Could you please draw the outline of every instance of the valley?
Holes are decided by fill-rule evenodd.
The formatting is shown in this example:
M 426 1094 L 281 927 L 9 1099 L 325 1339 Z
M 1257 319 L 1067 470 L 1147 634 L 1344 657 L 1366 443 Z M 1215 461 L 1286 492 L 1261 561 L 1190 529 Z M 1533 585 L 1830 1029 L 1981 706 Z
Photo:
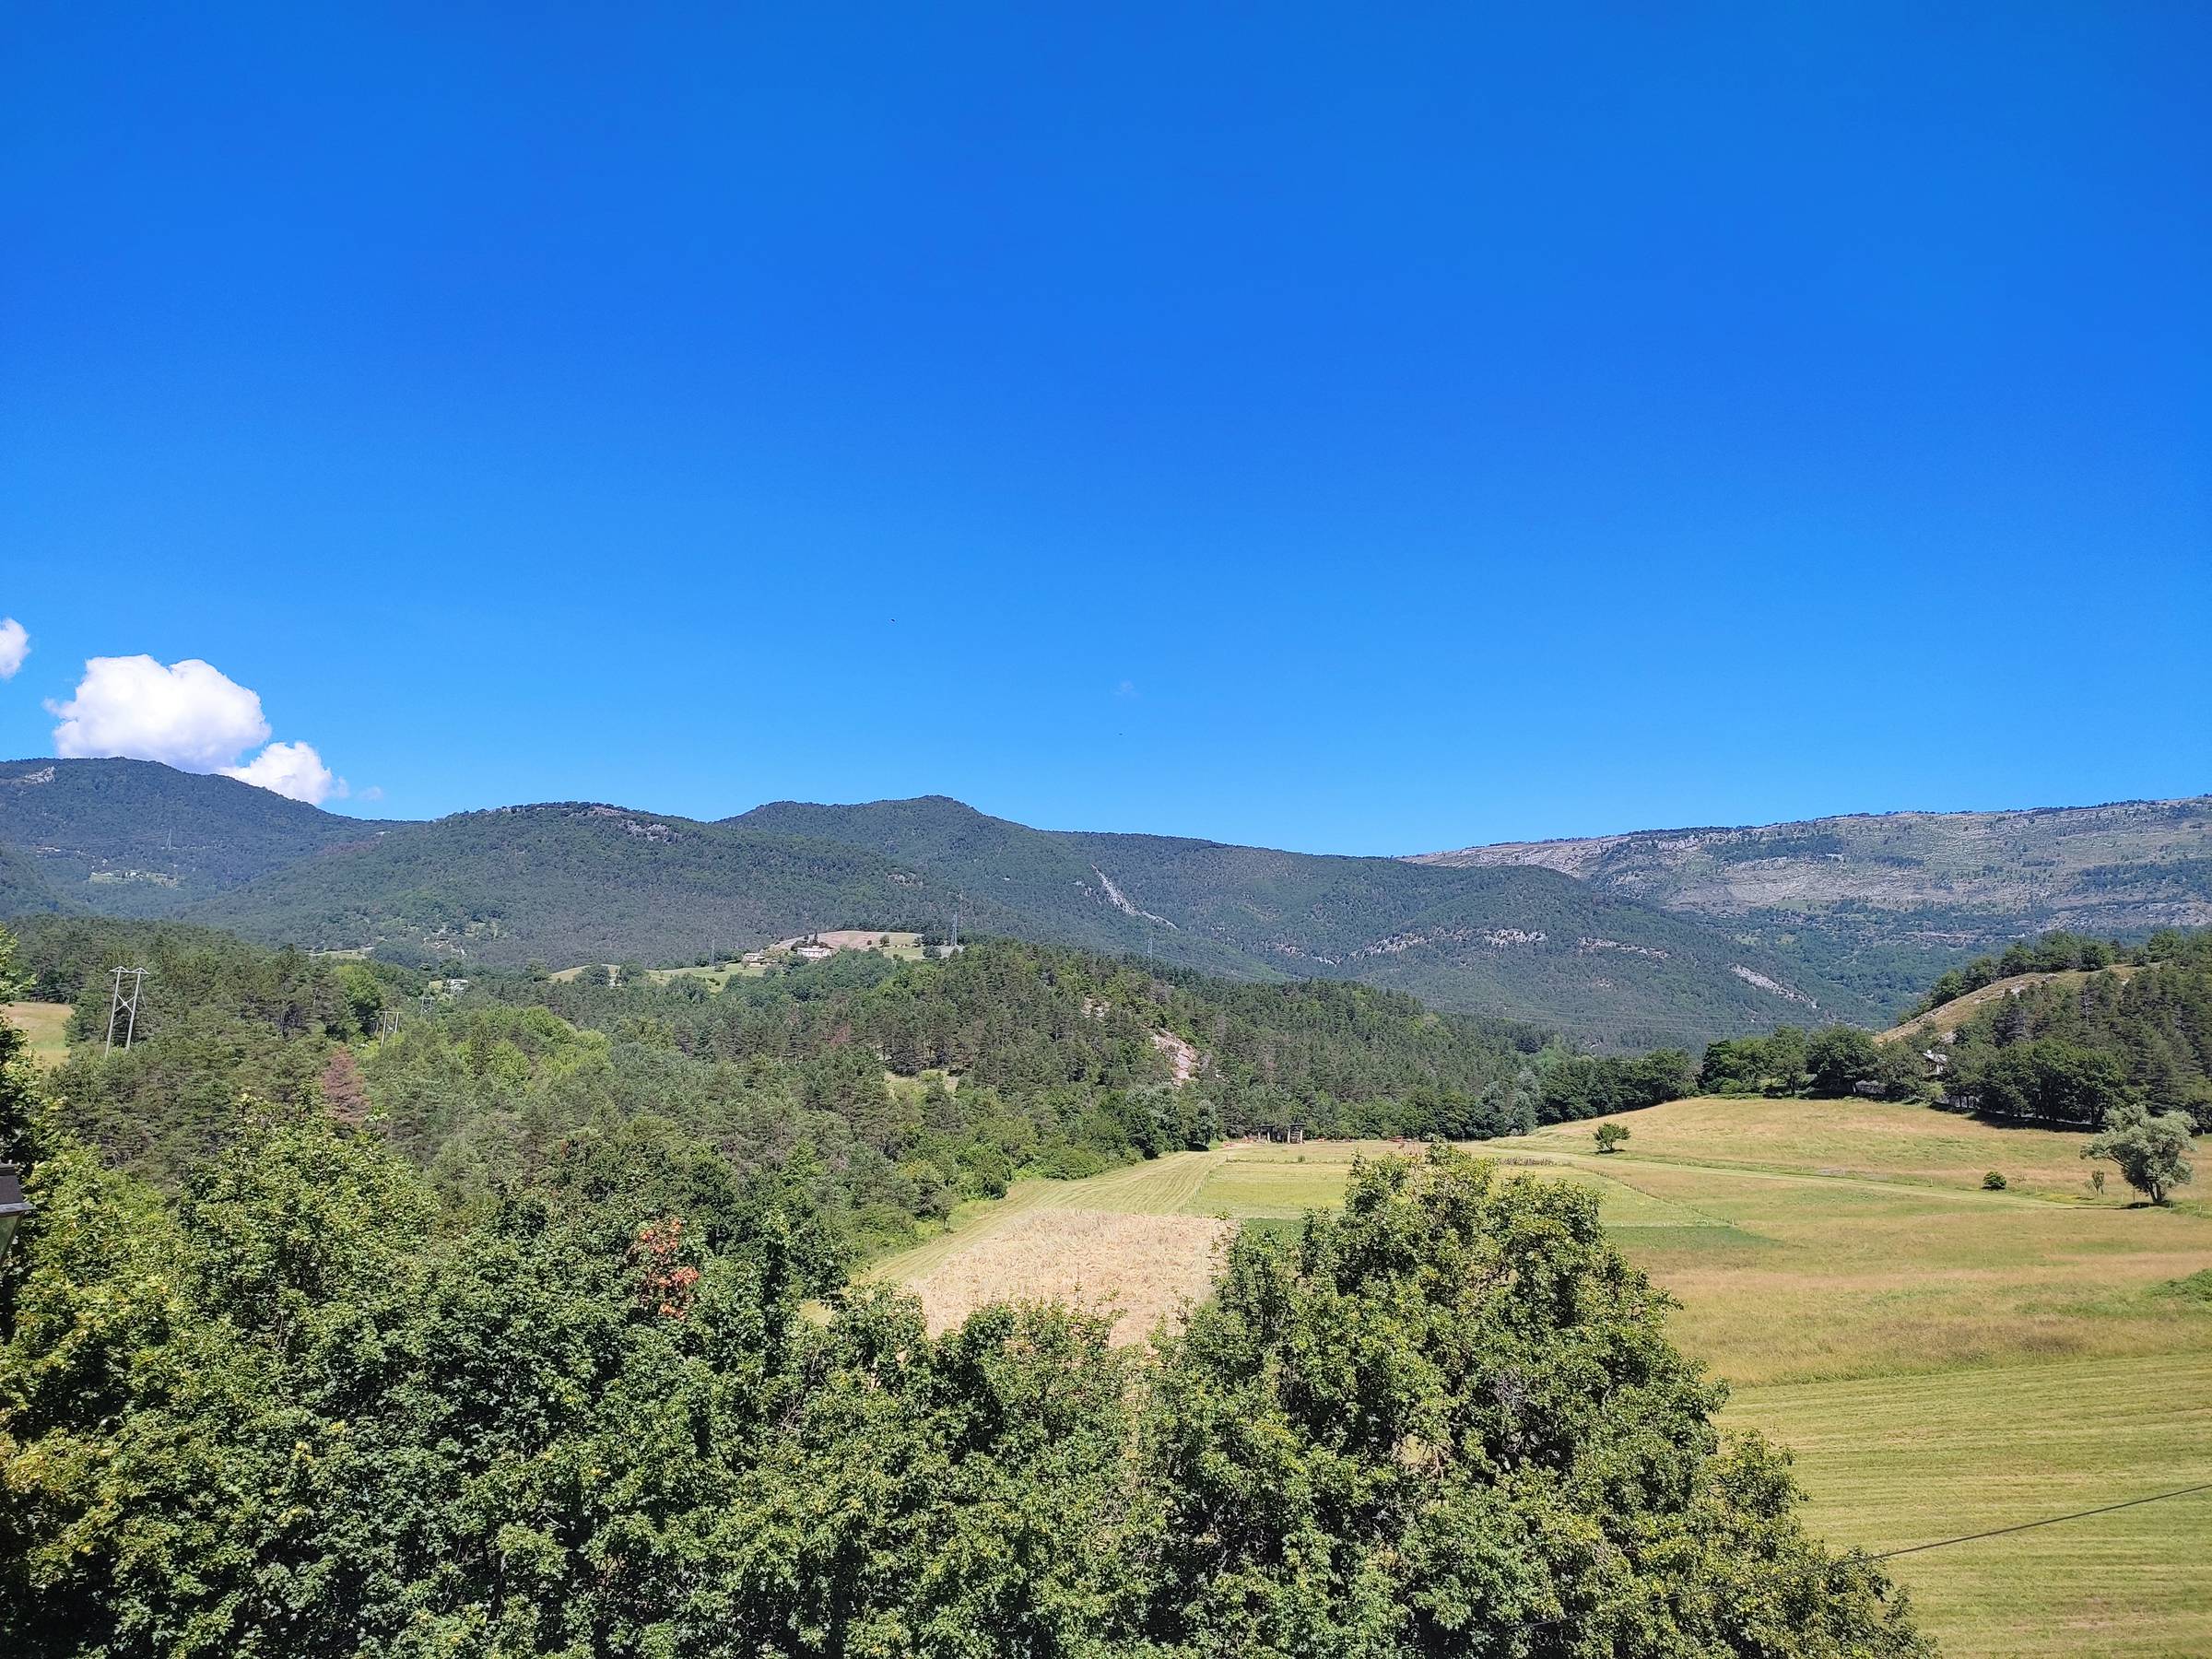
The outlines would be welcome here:
M 1475 1427 L 1535 1389 L 1594 1389 L 1559 1459 L 1616 1442 L 1698 1460 L 1706 1425 L 1761 1430 L 1793 1457 L 1806 1502 L 1759 1520 L 1838 1576 L 1886 1556 L 1922 1625 L 1955 1654 L 2196 1652 L 2212 1596 L 2212 1507 L 2185 1496 L 2009 1534 L 2002 1530 L 2212 1481 L 2212 1211 L 2187 1183 L 2157 1206 L 2082 1155 L 2090 1129 L 2150 1102 L 2181 1137 L 2212 1108 L 2212 934 L 2157 935 L 2136 947 L 2054 935 L 1963 965 L 1930 991 L 1936 1054 L 1843 1024 L 1627 1057 L 1534 1024 L 1430 1008 L 1406 993 L 1324 977 L 1207 977 L 1181 966 L 981 935 L 949 951 L 922 929 L 809 929 L 693 962 L 510 969 L 467 957 L 269 947 L 193 923 L 24 915 L 5 943 L 29 1063 L 0 1069 L 0 1116 L 30 1148 L 61 1249 L 33 1231 L 39 1318 L 18 1327 L 23 1353 L 98 1354 L 86 1323 L 191 1296 L 206 1317 L 152 1320 L 119 1418 L 97 1388 L 70 1394 L 65 1421 L 7 1406 L 30 1436 L 196 1435 L 212 1467 L 254 1459 L 266 1490 L 327 1478 L 310 1503 L 241 1509 L 242 1548 L 284 1549 L 303 1514 L 335 1542 L 363 1500 L 346 1456 L 300 1476 L 291 1400 L 314 1399 L 315 1436 L 403 1446 L 384 1513 L 415 1512 L 425 1457 L 454 1471 L 525 1408 L 525 1447 L 505 1467 L 607 1468 L 662 1446 L 701 1527 L 819 1435 L 831 1449 L 771 1510 L 851 1478 L 876 1495 L 834 1501 L 855 1517 L 882 1501 L 875 1459 L 909 1471 L 967 1431 L 915 1413 L 1026 1425 L 1033 1390 L 1073 1387 L 1108 1415 L 1092 1445 L 1115 1477 L 1041 1476 L 1034 1491 L 1114 1492 L 1159 1412 L 1211 1414 L 1220 1388 L 1390 1390 L 1462 1354 L 1495 1380 L 1446 1385 L 1424 1411 Z M 184 1340 L 215 1342 L 241 1378 L 275 1369 L 265 1418 L 171 1392 Z M 1250 1446 L 1249 1410 L 1332 1469 L 1370 1407 L 1314 1406 L 1311 1424 L 1240 1394 L 1222 1445 Z M 148 975 L 130 1050 L 65 1042 L 105 1013 L 110 963 L 129 959 Z M 1376 1479 L 1449 1478 L 1429 1417 L 1409 1417 L 1371 1450 Z M 60 1515 L 81 1501 L 41 1441 L 10 1465 Z M 1635 1426 L 1650 1376 L 1690 1391 L 1656 1441 Z M 905 1488 L 928 1514 L 973 1513 L 953 1474 Z M 622 1536 L 666 1500 L 641 1470 L 619 1498 Z M 683 841 L 588 813 L 582 833 L 666 851 Z M 1267 1324 L 1306 1307 L 1263 1361 L 1224 1316 Z M 362 1393 L 347 1380 L 360 1356 L 418 1370 Z M 169 1502 L 124 1463 L 119 1516 Z M 1420 1159 L 1384 1203 L 1361 1159 Z M 1168 1493 L 1206 1474 L 1164 1454 L 1145 1466 Z M 1613 1267 L 1612 1247 L 1676 1301 L 1664 1312 Z M 1629 1341 L 1601 1385 L 1576 1344 Z M 1461 1153 L 1429 1163 L 1426 1141 L 1455 1141 L 1494 1170 L 1487 1186 Z M 1937 1106 L 1962 1087 L 2013 1125 Z M 476 1537 L 473 1502 L 456 1500 L 437 1524 Z M 271 1265 L 260 1244 L 276 1221 L 299 1250 Z M 1459 1316 L 1497 1321 L 1478 1341 L 1444 1335 Z M 313 1357 L 291 1359 L 295 1318 L 308 1320 Z M 791 1404 L 751 1416 L 755 1385 Z M 1673 1349 L 1727 1388 L 1711 1397 Z

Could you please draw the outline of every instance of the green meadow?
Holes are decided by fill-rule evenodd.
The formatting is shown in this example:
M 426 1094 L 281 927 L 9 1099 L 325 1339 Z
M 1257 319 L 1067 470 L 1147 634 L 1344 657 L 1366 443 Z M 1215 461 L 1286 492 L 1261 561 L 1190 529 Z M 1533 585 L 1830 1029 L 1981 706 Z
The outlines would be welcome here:
M 70 1005 L 59 1003 L 20 1002 L 0 1005 L 0 1016 L 24 1032 L 29 1042 L 29 1051 L 34 1063 L 43 1066 L 58 1065 L 67 1055 L 67 1025 L 73 1010 Z
M 1988 1125 L 1908 1104 L 1697 1099 L 1622 1116 L 1631 1138 L 1618 1153 L 1597 1155 L 1587 1122 L 1477 1147 L 1512 1176 L 1589 1184 L 1623 1250 L 1677 1298 L 1676 1339 L 1732 1385 L 1724 1426 L 1759 1429 L 1794 1451 L 1813 1524 L 1835 1545 L 1891 1552 L 2212 1481 L 2212 1297 L 2189 1277 L 2212 1268 L 2212 1218 L 2200 1200 L 2156 1210 L 2134 1205 L 2115 1171 L 2100 1196 L 2089 1185 L 2077 1135 Z M 1948 1653 L 1958 1654 L 2202 1654 L 2212 1651 L 2212 1491 L 2055 1525 L 1899 1556 L 1891 1565 Z M 877 1265 L 878 1276 L 914 1281 L 1049 1210 L 1211 1217 L 1268 1226 L 1336 1201 L 1355 1158 L 1400 1149 L 1386 1144 L 1241 1145 L 1175 1156 L 1079 1182 L 1023 1182 L 1001 1202 L 968 1206 L 944 1236 Z M 2007 1175 L 2007 1191 L 1983 1190 L 1991 1169 Z

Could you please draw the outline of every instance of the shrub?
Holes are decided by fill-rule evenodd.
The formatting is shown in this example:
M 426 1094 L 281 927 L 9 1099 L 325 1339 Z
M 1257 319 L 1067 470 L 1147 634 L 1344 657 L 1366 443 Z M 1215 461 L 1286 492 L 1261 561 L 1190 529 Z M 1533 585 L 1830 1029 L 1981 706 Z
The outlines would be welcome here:
M 1044 1147 L 1035 1159 L 1033 1167 L 1036 1172 L 1048 1178 L 1065 1180 L 1081 1180 L 1101 1173 L 1110 1167 L 1108 1158 L 1092 1147 L 1059 1141 Z
M 1986 1172 L 1983 1179 L 1982 1185 L 1984 1190 L 1994 1191 L 2002 1191 L 2006 1189 L 2008 1185 L 2007 1178 L 2000 1172 L 1994 1170 Z

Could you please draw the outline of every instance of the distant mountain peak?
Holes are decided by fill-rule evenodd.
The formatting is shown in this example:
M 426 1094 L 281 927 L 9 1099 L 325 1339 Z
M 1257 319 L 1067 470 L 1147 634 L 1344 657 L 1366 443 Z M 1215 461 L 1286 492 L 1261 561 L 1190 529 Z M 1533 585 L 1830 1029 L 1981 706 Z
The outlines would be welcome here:
M 76 907 L 125 916 L 177 916 L 311 947 L 402 947 L 486 961 L 680 960 L 818 930 L 948 929 L 957 907 L 963 935 L 996 934 L 1089 948 L 1247 979 L 1349 978 L 1410 993 L 1439 1006 L 1533 1021 L 1617 1048 L 1687 1043 L 1817 1015 L 1882 1023 L 1947 967 L 2046 924 L 2121 933 L 2212 922 L 2212 798 L 2006 814 L 1861 816 L 1741 829 L 1672 830 L 1463 850 L 1413 860 L 1306 854 L 1179 837 L 1036 830 L 940 794 L 843 805 L 780 800 L 713 823 L 606 802 L 556 800 L 472 811 L 429 822 L 350 819 L 241 783 L 132 760 L 0 762 L 0 846 L 11 849 L 0 891 L 17 908 Z

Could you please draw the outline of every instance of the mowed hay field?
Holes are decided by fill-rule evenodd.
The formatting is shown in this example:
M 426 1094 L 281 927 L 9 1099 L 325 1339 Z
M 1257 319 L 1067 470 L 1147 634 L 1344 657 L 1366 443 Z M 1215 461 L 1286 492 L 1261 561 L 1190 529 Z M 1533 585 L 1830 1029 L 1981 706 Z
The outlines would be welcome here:
M 1673 1334 L 1734 1387 L 1724 1424 L 1759 1429 L 1796 1452 L 1812 1525 L 1837 1546 L 1887 1552 L 2212 1481 L 2212 1302 L 2172 1287 L 2212 1265 L 2212 1217 L 2199 1199 L 2163 1211 L 2135 1207 L 2114 1171 L 2101 1200 L 2091 1196 L 2078 1135 L 1994 1127 L 1916 1106 L 1870 1102 L 1696 1099 L 1619 1117 L 1632 1136 L 1620 1153 L 1595 1155 L 1588 1123 L 1474 1147 L 1514 1175 L 1589 1184 L 1621 1248 L 1682 1300 Z M 2212 1654 L 2212 1491 L 2023 1533 L 1900 1557 L 1890 1564 L 1947 1653 L 1958 1654 Z M 971 1207 L 950 1232 L 876 1269 L 924 1290 L 961 1272 L 962 1297 L 1037 1295 L 1074 1277 L 1097 1299 L 1099 1253 L 1124 1219 L 1181 1216 L 1237 1222 L 1291 1217 L 1337 1200 L 1355 1157 L 1401 1149 L 1388 1144 L 1310 1143 L 1188 1152 L 1081 1182 L 1021 1182 L 1005 1202 Z M 1130 1228 L 1118 1259 L 1138 1259 L 1117 1337 L 1133 1339 L 1206 1276 L 1215 1241 Z M 1065 1249 L 1086 1262 L 1040 1272 L 1029 1257 L 1054 1244 L 1035 1218 L 1101 1217 L 1065 1233 Z M 2006 1174 L 2009 1191 L 1982 1190 L 1988 1169 Z
M 0 1015 L 28 1036 L 34 1063 L 42 1065 L 59 1065 L 66 1057 L 66 1027 L 73 1010 L 69 1004 L 21 1002 L 0 1006 Z
M 1237 1224 L 1191 1205 L 1207 1178 L 1229 1156 L 1218 1153 L 1182 1153 L 1080 1182 L 1023 1181 L 1004 1200 L 965 1206 L 947 1234 L 876 1265 L 869 1277 L 897 1282 L 918 1295 L 933 1333 L 957 1324 L 979 1307 L 1005 1300 L 1060 1300 L 1115 1314 L 1114 1341 L 1139 1342 L 1188 1302 L 1207 1294 L 1219 1256 Z
M 1115 1316 L 1114 1340 L 1137 1341 L 1189 1302 L 1207 1294 L 1221 1249 L 1234 1231 L 1234 1223 L 1206 1217 L 1128 1214 L 1053 1207 L 1028 1212 L 904 1282 L 920 1299 L 929 1328 L 936 1334 L 960 1323 L 976 1309 L 1016 1294 L 1088 1307 Z

